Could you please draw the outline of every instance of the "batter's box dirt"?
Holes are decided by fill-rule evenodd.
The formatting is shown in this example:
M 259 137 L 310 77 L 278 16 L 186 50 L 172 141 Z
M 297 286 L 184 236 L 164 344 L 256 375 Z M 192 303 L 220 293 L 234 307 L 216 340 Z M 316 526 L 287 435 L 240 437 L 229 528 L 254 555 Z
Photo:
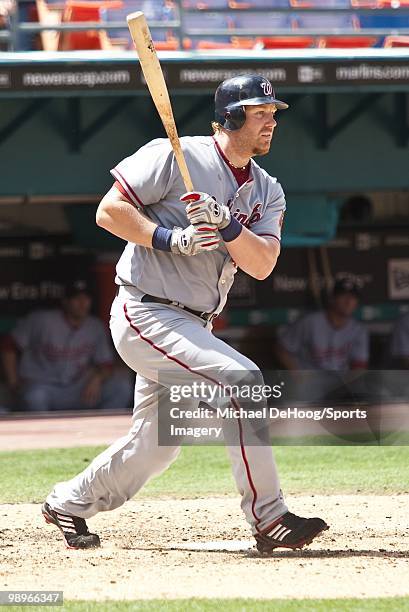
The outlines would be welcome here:
M 103 546 L 97 550 L 73 551 L 65 549 L 58 529 L 45 525 L 38 504 L 0 505 L 0 589 L 48 589 L 63 590 L 66 599 L 115 599 L 221 597 L 270 598 L 380 597 L 409 595 L 409 525 L 408 521 L 409 495 L 389 496 L 320 496 L 291 498 L 290 509 L 298 514 L 323 516 L 331 528 L 315 540 L 311 546 L 301 551 L 278 549 L 269 557 L 258 555 L 239 507 L 239 498 L 222 497 L 185 500 L 135 500 L 113 512 L 100 514 L 88 521 L 91 530 L 100 534 Z

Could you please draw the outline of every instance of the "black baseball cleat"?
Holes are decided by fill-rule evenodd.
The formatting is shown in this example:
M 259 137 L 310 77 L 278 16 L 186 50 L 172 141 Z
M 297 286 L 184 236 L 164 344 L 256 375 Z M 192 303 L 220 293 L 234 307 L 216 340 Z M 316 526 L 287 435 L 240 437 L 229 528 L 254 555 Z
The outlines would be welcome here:
M 46 522 L 58 526 L 63 535 L 67 549 L 79 549 L 96 548 L 100 546 L 100 539 L 98 535 L 89 532 L 85 519 L 74 516 L 66 515 L 52 509 L 46 501 L 42 506 L 41 510 Z
M 257 550 L 261 553 L 269 553 L 278 547 L 294 549 L 300 549 L 309 544 L 321 533 L 329 528 L 325 521 L 319 518 L 302 518 L 288 511 L 263 533 L 254 535 L 257 543 Z

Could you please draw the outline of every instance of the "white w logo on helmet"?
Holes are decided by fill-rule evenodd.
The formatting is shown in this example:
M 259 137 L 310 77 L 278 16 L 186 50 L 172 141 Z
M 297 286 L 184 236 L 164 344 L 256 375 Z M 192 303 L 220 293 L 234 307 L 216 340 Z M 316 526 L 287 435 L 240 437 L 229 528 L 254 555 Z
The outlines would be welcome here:
M 272 86 L 270 82 L 266 80 L 265 82 L 260 83 L 261 88 L 262 88 L 265 95 L 267 96 L 271 95 L 273 90 Z

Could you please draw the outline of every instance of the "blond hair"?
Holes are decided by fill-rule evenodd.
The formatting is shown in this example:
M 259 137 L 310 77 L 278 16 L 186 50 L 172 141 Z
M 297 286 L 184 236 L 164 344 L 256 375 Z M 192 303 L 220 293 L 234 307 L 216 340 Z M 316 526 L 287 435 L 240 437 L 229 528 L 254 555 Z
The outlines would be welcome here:
M 223 131 L 223 129 L 220 123 L 216 122 L 217 121 L 212 121 L 211 124 L 212 129 L 214 134 L 217 134 Z

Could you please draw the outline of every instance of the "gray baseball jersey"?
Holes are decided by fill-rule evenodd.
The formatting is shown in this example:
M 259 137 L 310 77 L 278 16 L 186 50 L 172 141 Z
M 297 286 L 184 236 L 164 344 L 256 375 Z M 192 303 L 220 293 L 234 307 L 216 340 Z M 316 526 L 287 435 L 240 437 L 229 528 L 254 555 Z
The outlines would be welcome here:
M 324 310 L 306 315 L 280 333 L 280 343 L 297 358 L 299 369 L 341 370 L 349 370 L 352 364 L 365 364 L 368 360 L 368 334 L 364 326 L 353 319 L 349 320 L 343 328 L 334 328 L 330 323 Z
M 95 317 L 89 316 L 80 327 L 76 328 L 71 327 L 64 315 L 63 310 L 40 310 L 32 313 L 19 321 L 11 335 L 22 353 L 19 373 L 21 378 L 27 381 L 63 385 L 67 385 L 79 379 L 84 375 L 84 371 L 92 364 L 113 363 L 113 354 L 103 324 Z
M 395 324 L 392 335 L 391 346 L 391 356 L 398 358 L 409 358 L 409 312 L 407 314 L 401 317 Z
M 145 293 L 179 302 L 192 309 L 210 312 L 220 312 L 224 306 L 236 272 L 236 268 L 223 243 L 217 250 L 192 257 L 185 257 L 128 243 L 117 266 L 117 284 L 134 286 Z M 212 137 L 185 137 L 180 139 L 195 190 L 210 193 L 220 203 L 228 205 L 235 217 L 255 234 L 274 240 L 280 240 L 282 219 L 285 208 L 284 194 L 280 184 L 252 160 L 250 179 L 239 188 L 231 171 L 221 156 Z M 179 201 L 180 196 L 186 191 L 169 141 L 164 139 L 157 139 L 144 146 L 135 153 L 118 164 L 111 173 L 122 186 L 131 201 L 156 223 L 171 230 L 176 226 L 184 228 L 189 225 L 184 204 Z

